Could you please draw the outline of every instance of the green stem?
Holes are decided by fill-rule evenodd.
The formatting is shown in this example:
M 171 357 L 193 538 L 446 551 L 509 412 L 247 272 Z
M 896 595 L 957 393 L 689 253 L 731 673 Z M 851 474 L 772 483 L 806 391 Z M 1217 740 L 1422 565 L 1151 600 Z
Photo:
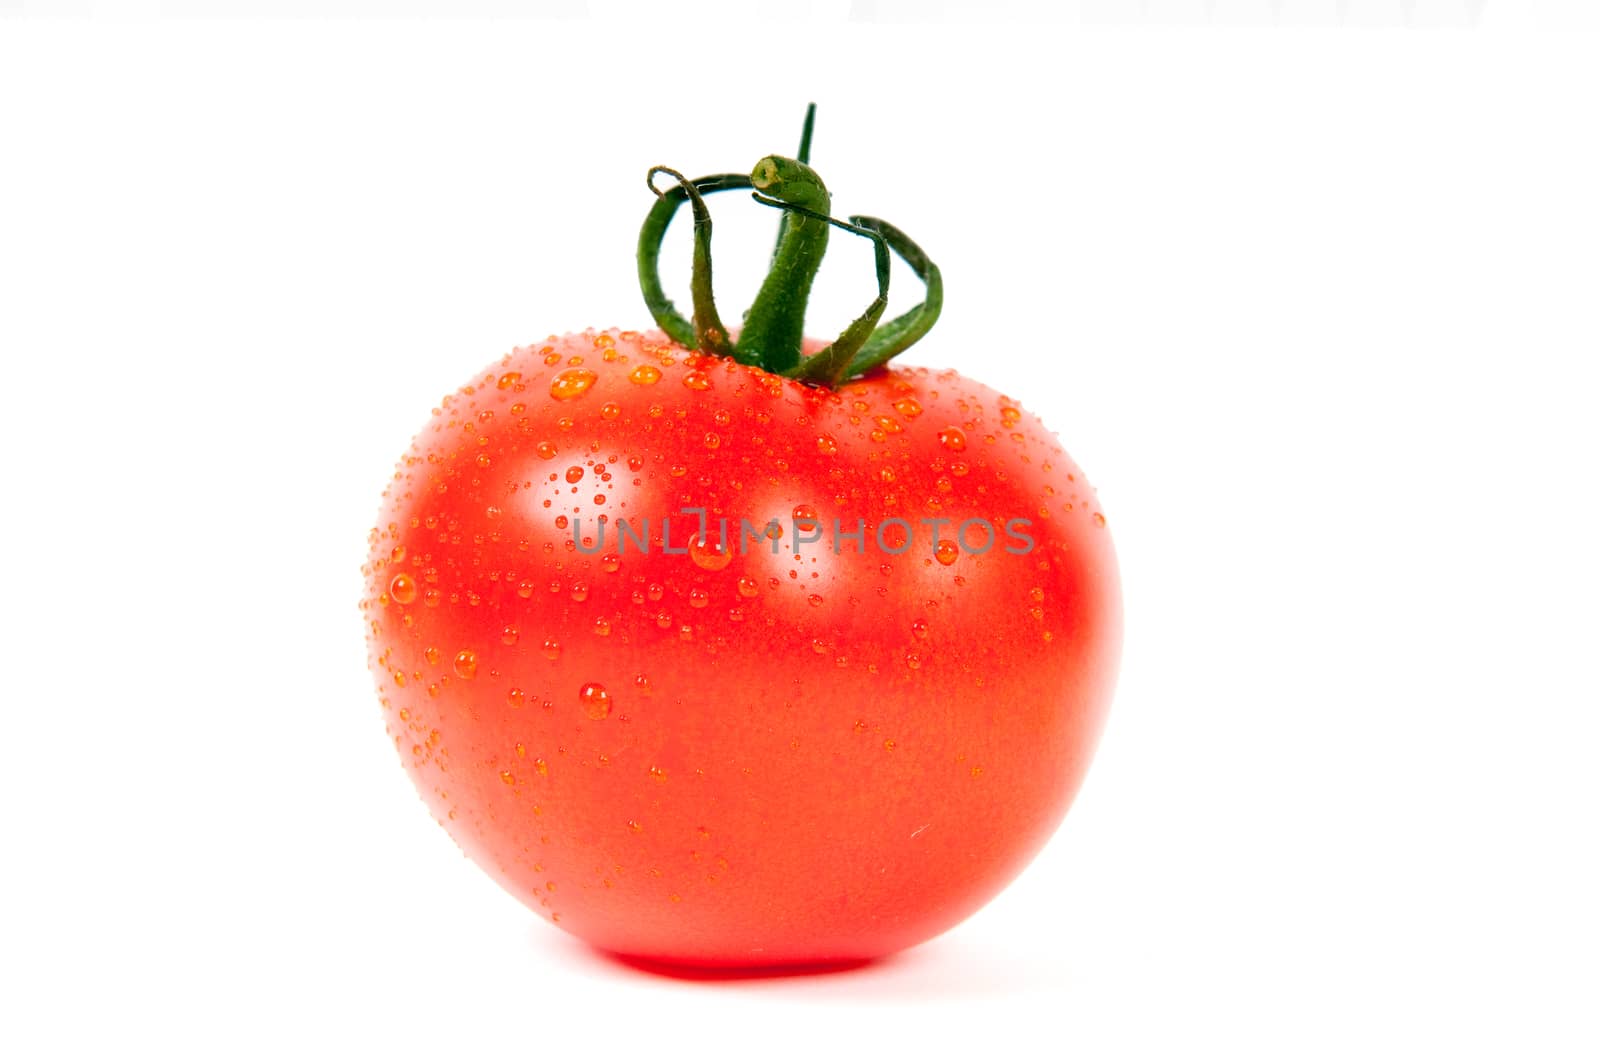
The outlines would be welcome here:
M 804 208 L 787 206 L 787 210 L 795 215 L 818 218 L 830 225 L 873 240 L 875 256 L 875 270 L 878 287 L 878 295 L 864 312 L 849 325 L 834 342 L 806 359 L 785 374 L 812 384 L 834 386 L 849 375 L 858 354 L 871 337 L 887 304 L 890 275 L 889 244 L 882 234 L 854 223 L 857 219 L 846 222 L 813 214 Z M 786 206 L 755 193 L 755 199 L 767 205 Z
M 893 320 L 875 329 L 849 367 L 846 375 L 852 377 L 862 375 L 886 363 L 915 343 L 932 328 L 941 311 L 943 296 L 942 275 L 938 268 L 904 232 L 880 219 L 863 216 L 851 216 L 849 220 L 856 225 L 879 235 L 911 268 L 926 289 L 925 300 Z
M 756 164 L 750 177 L 753 187 L 776 205 L 796 208 L 783 232 L 771 268 L 747 314 L 736 347 L 741 359 L 782 374 L 799 365 L 804 334 L 804 315 L 812 284 L 828 244 L 830 195 L 815 172 L 799 161 L 770 155 Z
M 750 187 L 750 177 L 740 174 L 723 174 L 688 182 L 677 172 L 664 167 L 654 167 L 647 176 L 647 183 L 657 198 L 641 230 L 637 255 L 638 276 L 645 301 L 657 323 L 668 336 L 683 346 L 699 349 L 701 344 L 700 328 L 681 315 L 665 293 L 659 277 L 659 252 L 667 229 L 680 204 L 692 200 L 696 219 L 694 268 L 691 288 L 696 316 L 700 319 L 703 303 L 710 316 L 705 323 L 727 337 L 715 310 L 711 287 L 710 246 L 710 220 L 702 196 L 713 192 Z M 678 184 L 665 192 L 655 188 L 654 177 L 660 171 L 677 178 Z M 726 349 L 717 353 L 732 354 Z
M 809 164 L 810 147 L 814 129 L 816 106 L 814 102 L 808 105 L 802 131 L 799 147 L 795 159 L 801 163 Z M 782 247 L 789 223 L 790 216 L 786 211 L 780 217 L 777 239 L 773 251 L 773 262 Z
M 639 279 L 647 306 L 663 331 L 680 344 L 822 386 L 836 386 L 840 381 L 877 369 L 927 333 L 939 316 L 943 298 L 942 277 L 937 267 L 905 233 L 880 219 L 855 215 L 845 222 L 829 216 L 830 196 L 819 176 L 807 165 L 815 105 L 808 110 L 798 159 L 767 155 L 748 174 L 720 174 L 691 181 L 667 167 L 653 167 L 648 178 L 657 199 L 641 228 L 637 256 Z M 770 270 L 745 318 L 738 342 L 732 344 L 715 306 L 712 289 L 711 218 L 703 196 L 728 189 L 751 189 L 755 201 L 784 211 Z M 873 241 L 878 292 L 872 303 L 830 345 L 808 358 L 802 356 L 806 303 L 826 249 L 830 229 L 836 227 Z M 659 275 L 659 253 L 667 229 L 680 204 L 689 201 L 695 219 L 692 282 L 693 320 L 685 319 L 666 296 Z M 891 250 L 908 264 L 927 290 L 923 302 L 886 324 L 878 324 L 887 305 Z M 658 191 L 653 177 L 664 172 L 676 180 L 675 187 Z

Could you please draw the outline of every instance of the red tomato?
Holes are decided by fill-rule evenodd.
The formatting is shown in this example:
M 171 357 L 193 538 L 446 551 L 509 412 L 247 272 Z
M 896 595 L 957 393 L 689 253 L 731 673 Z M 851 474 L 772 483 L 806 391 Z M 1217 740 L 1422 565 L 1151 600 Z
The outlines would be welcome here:
M 830 388 L 814 388 L 728 359 L 691 353 L 655 332 L 569 335 L 515 351 L 443 402 L 399 466 L 372 537 L 363 607 L 388 730 L 422 797 L 466 853 L 523 902 L 599 948 L 663 963 L 726 967 L 834 963 L 882 955 L 927 940 L 974 912 L 1013 878 L 1050 837 L 1083 778 L 1110 697 L 1119 645 L 1120 605 L 1114 550 L 1092 490 L 1053 436 L 1018 404 L 952 372 L 892 368 Z M 770 519 L 782 528 L 779 542 L 761 533 Z

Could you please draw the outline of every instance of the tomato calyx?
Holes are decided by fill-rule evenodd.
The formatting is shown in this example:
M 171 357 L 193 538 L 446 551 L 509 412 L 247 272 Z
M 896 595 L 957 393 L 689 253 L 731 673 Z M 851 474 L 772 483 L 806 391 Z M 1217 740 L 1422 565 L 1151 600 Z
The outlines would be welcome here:
M 907 349 L 931 329 L 942 309 L 943 289 L 941 272 L 916 243 L 895 226 L 875 217 L 854 214 L 844 221 L 830 216 L 830 194 L 808 162 L 815 108 L 809 105 L 797 158 L 767 155 L 747 174 L 723 173 L 691 180 L 665 165 L 651 168 L 646 179 L 656 199 L 641 229 L 637 254 L 639 280 L 645 301 L 660 329 L 681 345 L 815 385 L 831 387 L 874 370 Z M 755 201 L 784 211 L 768 273 L 735 340 L 720 318 L 713 295 L 710 245 L 712 222 L 704 197 L 719 191 L 749 189 Z M 807 358 L 802 353 L 806 304 L 833 227 L 873 241 L 878 295 L 833 343 Z M 690 202 L 694 225 L 691 283 L 692 318 L 685 318 L 665 295 L 659 275 L 659 255 L 664 236 L 680 205 Z M 923 301 L 888 323 L 880 323 L 888 301 L 891 249 L 911 268 L 926 289 Z M 657 189 L 656 176 L 667 175 L 675 183 Z

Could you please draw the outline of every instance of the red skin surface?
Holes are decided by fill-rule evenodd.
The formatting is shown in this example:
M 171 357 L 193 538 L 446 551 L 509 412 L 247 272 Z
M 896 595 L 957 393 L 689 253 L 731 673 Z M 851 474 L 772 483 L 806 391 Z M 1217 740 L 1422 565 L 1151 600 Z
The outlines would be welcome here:
M 372 536 L 363 613 L 388 731 L 422 798 L 464 851 L 524 903 L 598 948 L 658 964 L 726 968 L 837 964 L 876 957 L 925 941 L 969 916 L 1005 886 L 1046 843 L 1082 782 L 1110 700 L 1120 643 L 1120 592 L 1112 543 L 1087 480 L 1046 429 L 1011 401 L 952 372 L 896 368 L 828 392 L 680 348 L 658 334 L 589 332 L 518 349 L 441 404 L 397 469 Z M 592 543 L 600 517 L 650 523 L 651 548 L 617 547 L 614 524 L 592 555 L 577 549 L 571 519 Z M 980 525 L 968 528 L 968 550 L 937 552 L 927 518 L 990 520 L 997 538 L 986 554 Z M 679 553 L 699 531 L 682 507 L 705 507 L 713 552 L 729 517 L 727 558 Z M 892 516 L 912 523 L 911 548 L 895 557 L 877 546 L 872 529 Z M 782 551 L 759 537 L 739 551 L 738 520 L 783 522 Z M 795 550 L 790 522 L 797 506 L 814 510 L 822 537 Z M 866 520 L 866 551 L 830 533 L 836 517 L 845 533 Z M 1010 519 L 1027 519 L 1032 551 L 1008 534 Z

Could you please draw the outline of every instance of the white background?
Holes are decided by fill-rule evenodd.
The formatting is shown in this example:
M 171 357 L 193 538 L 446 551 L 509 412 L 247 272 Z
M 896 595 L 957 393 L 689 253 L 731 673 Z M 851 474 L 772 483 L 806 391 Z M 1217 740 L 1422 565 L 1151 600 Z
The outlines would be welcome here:
M 8 1058 L 763 1059 L 1595 1059 L 1597 1037 L 1597 592 L 1596 358 L 1600 358 L 1600 71 L 1591 5 L 1552 3 L 1101 3 L 1026 5 L 811 3 L 757 19 L 745 5 L 563 4 L 571 19 L 503 18 L 515 4 L 401 4 L 408 17 L 256 20 L 267 4 L 61 4 L 79 20 L 0 1 L 0 379 L 4 379 L 0 767 L 5 813 L 0 1009 Z M 817 978 L 682 983 L 620 967 L 538 921 L 460 857 L 417 800 L 384 735 L 361 643 L 359 566 L 381 486 L 433 402 L 514 345 L 585 326 L 646 325 L 630 262 L 651 163 L 711 173 L 791 150 L 806 100 L 821 105 L 814 159 L 842 212 L 881 213 L 916 236 L 945 269 L 946 315 L 908 361 L 955 368 L 1026 399 L 1096 481 L 1122 557 L 1129 625 L 1121 687 L 1097 762 L 1067 824 L 1014 887 L 953 933 L 874 967 Z M 870 255 L 836 240 L 814 331 L 837 329 L 868 296 Z M 718 264 L 758 260 L 773 219 L 728 199 Z M 353 2 L 285 7 L 363 16 L 380 6 Z

